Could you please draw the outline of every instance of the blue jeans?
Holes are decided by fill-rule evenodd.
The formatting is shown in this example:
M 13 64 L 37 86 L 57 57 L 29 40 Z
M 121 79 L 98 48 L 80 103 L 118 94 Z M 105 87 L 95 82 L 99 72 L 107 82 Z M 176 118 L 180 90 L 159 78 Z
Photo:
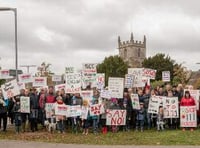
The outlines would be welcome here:
M 144 128 L 144 120 L 137 120 L 136 123 L 136 130 L 140 129 L 138 128 L 140 127 L 142 131 Z
M 61 132 L 64 132 L 64 121 L 62 120 L 58 120 L 60 121 L 57 121 L 58 126 L 58 130 Z
M 93 119 L 93 132 L 96 133 L 98 128 L 98 119 Z

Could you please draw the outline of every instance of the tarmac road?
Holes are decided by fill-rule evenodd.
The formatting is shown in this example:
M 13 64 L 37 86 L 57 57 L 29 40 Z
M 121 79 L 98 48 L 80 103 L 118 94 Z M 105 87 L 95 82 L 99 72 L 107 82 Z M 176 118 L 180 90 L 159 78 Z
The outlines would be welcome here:
M 0 148 L 166 148 L 170 147 L 177 148 L 196 148 L 200 146 L 136 146 L 132 145 L 128 146 L 120 145 L 122 146 L 117 145 L 117 146 L 97 145 L 85 145 L 67 144 L 63 144 L 51 143 L 33 142 L 29 142 L 9 140 L 0 140 Z

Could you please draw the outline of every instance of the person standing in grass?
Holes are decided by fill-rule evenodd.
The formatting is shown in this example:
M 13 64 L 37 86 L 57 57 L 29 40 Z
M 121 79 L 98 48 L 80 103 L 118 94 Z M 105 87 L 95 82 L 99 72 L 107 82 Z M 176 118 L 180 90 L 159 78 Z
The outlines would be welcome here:
M 14 116 L 15 126 L 16 134 L 19 134 L 20 133 L 22 121 L 20 107 L 20 98 L 16 98 L 13 110 Z
M 183 98 L 181 99 L 180 106 L 195 106 L 196 105 L 195 102 L 194 98 L 191 96 L 189 91 L 185 91 L 185 94 Z M 195 129 L 191 127 L 190 130 L 191 131 L 193 131 Z M 185 131 L 185 127 L 184 126 L 182 130 Z
M 144 130 L 144 122 L 145 112 L 144 107 L 144 103 L 141 102 L 140 104 L 140 108 L 141 109 L 137 110 L 136 123 L 136 131 L 140 130 L 139 129 L 140 126 L 141 132 L 145 131 Z

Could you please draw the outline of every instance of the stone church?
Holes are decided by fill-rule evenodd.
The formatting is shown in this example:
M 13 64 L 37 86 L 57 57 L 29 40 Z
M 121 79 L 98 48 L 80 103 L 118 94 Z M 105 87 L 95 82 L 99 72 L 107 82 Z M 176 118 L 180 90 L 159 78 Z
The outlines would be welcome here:
M 130 40 L 121 42 L 120 35 L 118 38 L 118 42 L 119 56 L 126 62 L 128 62 L 128 65 L 132 68 L 138 68 L 142 67 L 142 63 L 143 61 L 146 57 L 146 39 L 145 35 L 143 41 L 140 41 L 134 40 L 133 33 L 131 33 L 131 35 Z

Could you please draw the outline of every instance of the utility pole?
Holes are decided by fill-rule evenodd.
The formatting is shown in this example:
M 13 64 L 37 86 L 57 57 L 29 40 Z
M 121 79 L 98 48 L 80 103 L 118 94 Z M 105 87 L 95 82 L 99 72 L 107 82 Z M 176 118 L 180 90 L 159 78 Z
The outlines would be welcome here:
M 29 68 L 32 67 L 36 67 L 36 65 L 22 65 L 19 67 L 26 67 L 27 69 L 27 73 L 29 73 Z

